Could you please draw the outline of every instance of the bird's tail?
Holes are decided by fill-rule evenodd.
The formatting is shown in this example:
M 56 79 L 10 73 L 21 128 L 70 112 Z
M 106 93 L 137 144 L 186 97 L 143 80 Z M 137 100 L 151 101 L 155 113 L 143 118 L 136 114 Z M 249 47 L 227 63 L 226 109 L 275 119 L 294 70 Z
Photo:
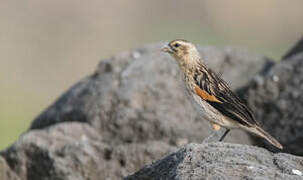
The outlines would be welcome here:
M 255 134 L 265 139 L 274 146 L 280 149 L 283 149 L 283 146 L 273 137 L 268 133 L 262 129 L 263 128 L 256 126 L 258 127 L 250 128 L 250 132 L 251 131 Z

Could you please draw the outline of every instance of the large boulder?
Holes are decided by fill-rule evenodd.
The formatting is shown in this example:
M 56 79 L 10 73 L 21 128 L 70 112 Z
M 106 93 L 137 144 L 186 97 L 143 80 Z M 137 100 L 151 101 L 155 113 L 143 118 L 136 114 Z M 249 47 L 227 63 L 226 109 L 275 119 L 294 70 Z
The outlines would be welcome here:
M 247 100 L 248 104 L 253 110 L 256 117 L 268 132 L 279 140 L 284 147 L 284 152 L 286 152 L 303 156 L 303 135 L 302 131 L 303 127 L 303 116 L 302 112 L 303 108 L 303 94 L 302 96 L 303 88 L 303 38 L 285 56 L 285 59 L 271 68 L 255 77 L 253 81 L 249 83 L 246 87 L 239 91 L 243 98 Z M 260 145 L 272 150 L 270 145 L 258 138 L 256 142 Z
M 11 177 L 6 180 L 14 179 L 14 172 L 22 179 L 26 180 L 61 179 L 67 180 L 88 179 L 120 179 L 125 176 L 134 171 L 148 162 L 158 159 L 166 153 L 176 150 L 176 148 L 160 141 L 148 141 L 143 144 L 139 143 L 126 144 L 122 145 L 109 145 L 103 142 L 101 137 L 96 130 L 89 125 L 84 123 L 74 122 L 63 123 L 41 130 L 33 130 L 25 134 L 11 147 L 2 153 L 7 163 L 12 170 L 8 171 Z M 2 162 L 0 162 L 0 168 Z
M 0 167 L 5 167 L 1 173 L 6 175 L 6 179 L 18 178 L 27 180 L 56 179 L 119 179 L 137 170 L 146 164 L 176 150 L 180 146 L 189 142 L 201 142 L 210 132 L 210 128 L 207 122 L 202 120 L 193 109 L 184 94 L 182 87 L 179 82 L 179 71 L 173 59 L 159 51 L 164 43 L 148 46 L 128 52 L 122 53 L 102 61 L 94 73 L 80 81 L 65 93 L 53 104 L 48 108 L 33 121 L 29 130 L 11 147 L 1 152 L 0 160 Z M 223 76 L 231 85 L 235 89 L 246 85 L 255 75 L 271 66 L 273 62 L 261 56 L 255 55 L 242 50 L 229 48 L 219 49 L 212 47 L 199 47 L 202 56 L 208 65 Z M 225 140 L 229 142 L 247 144 L 254 143 L 247 134 L 241 131 L 232 131 Z
M 129 52 L 122 53 L 109 59 L 101 61 L 95 73 L 76 84 L 32 122 L 31 129 L 40 129 L 58 123 L 68 121 L 75 121 L 88 123 L 93 126 L 108 143 L 143 142 L 147 140 L 159 140 L 169 142 L 172 144 L 178 144 L 178 142 L 201 142 L 210 132 L 209 125 L 198 116 L 187 99 L 180 84 L 179 71 L 173 59 L 167 55 L 160 52 L 160 48 L 165 44 L 158 44 L 149 46 Z M 238 88 L 243 86 L 268 64 L 272 64 L 272 61 L 260 56 L 249 53 L 243 50 L 237 50 L 229 48 L 219 49 L 212 47 L 200 47 L 199 50 L 208 65 L 218 72 L 230 83 L 232 88 Z M 227 141 L 240 143 L 251 144 L 250 138 L 244 133 L 240 131 L 234 131 L 227 137 Z
M 203 179 L 212 180 L 241 180 L 246 179 L 267 180 L 271 179 L 280 180 L 303 180 L 303 158 L 281 153 L 274 154 L 264 149 L 245 145 L 241 145 L 224 143 L 204 143 L 202 144 L 189 144 L 177 151 L 163 158 L 152 164 L 146 166 L 132 175 L 128 176 L 125 180 L 188 180 L 186 179 L 197 180 Z

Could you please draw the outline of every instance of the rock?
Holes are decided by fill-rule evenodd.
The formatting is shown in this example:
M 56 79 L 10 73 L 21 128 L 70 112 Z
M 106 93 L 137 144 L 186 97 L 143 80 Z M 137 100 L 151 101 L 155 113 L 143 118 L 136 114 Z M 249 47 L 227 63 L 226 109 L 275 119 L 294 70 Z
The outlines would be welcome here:
M 161 157 L 175 150 L 179 147 L 190 142 L 201 142 L 210 132 L 210 126 L 199 117 L 187 100 L 179 83 L 179 71 L 173 59 L 167 55 L 158 51 L 164 44 L 157 44 L 116 55 L 109 59 L 101 61 L 96 71 L 76 84 L 59 98 L 55 103 L 48 108 L 33 121 L 29 130 L 12 146 L 0 154 L 1 166 L 5 167 L 2 174 L 10 175 L 9 180 L 17 177 L 25 180 L 58 179 L 119 179 L 137 170 L 145 164 Z M 209 47 L 200 47 L 199 49 L 208 65 L 221 74 L 230 83 L 233 88 L 243 87 L 253 77 L 273 62 L 261 56 L 251 54 L 245 51 L 228 48 L 220 49 Z M 251 138 L 245 133 L 241 131 L 234 131 L 225 139 L 229 142 L 251 144 Z
M 92 125 L 108 143 L 119 143 L 144 142 L 147 140 L 159 140 L 176 144 L 181 141 L 188 142 L 201 142 L 210 132 L 209 124 L 201 120 L 193 109 L 184 94 L 183 90 L 178 81 L 179 77 L 179 71 L 173 59 L 167 55 L 158 51 L 164 44 L 158 44 L 149 46 L 129 52 L 122 53 L 109 59 L 101 61 L 95 73 L 81 81 L 74 86 L 69 90 L 44 112 L 35 119 L 31 125 L 31 129 L 37 129 L 46 127 L 60 122 L 71 121 L 86 122 Z M 200 47 L 199 49 L 207 64 L 212 67 L 224 77 L 234 89 L 243 86 L 267 64 L 271 61 L 263 57 L 249 53 L 245 51 L 228 48 L 223 49 L 223 50 L 211 47 Z M 226 140 L 232 142 L 250 144 L 250 138 L 244 133 L 240 131 L 233 131 Z
M 251 83 L 249 83 L 247 87 L 241 90 L 243 98 L 246 99 L 249 105 L 255 113 L 256 118 L 257 118 L 268 132 L 279 140 L 284 146 L 284 152 L 286 152 L 298 155 L 303 155 L 303 135 L 302 131 L 303 127 L 303 114 L 301 113 L 303 108 L 303 98 L 302 94 L 303 90 L 303 52 L 286 59 L 275 65 L 264 74 L 259 76 Z M 270 148 L 271 146 L 259 139 L 256 141 L 260 145 Z
M 235 180 L 250 179 L 254 179 L 265 180 L 269 179 L 284 180 L 302 180 L 303 176 L 299 174 L 303 171 L 303 158 L 281 153 L 273 154 L 264 149 L 245 145 L 241 145 L 224 143 L 205 143 L 201 144 L 189 144 L 177 151 L 151 164 L 144 167 L 132 175 L 128 176 L 125 180 L 167 180 L 183 180 L 190 179 L 194 180 L 207 179 L 213 180 L 214 179 L 227 180 L 231 179 Z
M 50 179 L 62 179 L 66 180 L 89 179 L 114 179 L 120 179 L 125 176 L 136 170 L 147 162 L 158 159 L 167 153 L 177 149 L 162 142 L 150 141 L 143 144 L 128 144 L 112 146 L 103 143 L 101 138 L 96 130 L 87 124 L 75 122 L 70 123 L 63 123 L 41 130 L 33 130 L 25 134 L 11 147 L 1 155 L 5 157 L 6 161 L 13 170 L 8 172 L 16 172 L 21 179 L 33 180 Z
M 3 180 L 20 180 L 20 178 L 16 175 L 14 171 L 12 171 L 10 167 L 7 165 L 6 160 L 2 157 L 0 155 L 0 179 Z

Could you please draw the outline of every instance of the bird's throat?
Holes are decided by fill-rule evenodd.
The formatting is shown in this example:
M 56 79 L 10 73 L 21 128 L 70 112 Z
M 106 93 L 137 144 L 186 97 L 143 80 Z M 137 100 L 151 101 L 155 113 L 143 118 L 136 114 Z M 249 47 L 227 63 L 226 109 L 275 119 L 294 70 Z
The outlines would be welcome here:
M 186 56 L 181 59 L 177 60 L 177 61 L 182 72 L 185 73 L 191 71 L 193 72 L 195 69 L 196 68 L 198 67 L 201 62 L 200 61 L 200 57 L 198 56 L 199 57 L 194 56 L 190 57 L 191 56 Z

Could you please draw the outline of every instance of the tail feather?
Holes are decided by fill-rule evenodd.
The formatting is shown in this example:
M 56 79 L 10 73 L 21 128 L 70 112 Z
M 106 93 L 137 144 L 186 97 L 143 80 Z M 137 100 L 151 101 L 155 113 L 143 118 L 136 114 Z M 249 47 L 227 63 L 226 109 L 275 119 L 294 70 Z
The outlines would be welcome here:
M 260 127 L 255 127 L 254 129 L 257 131 L 254 131 L 255 134 L 265 139 L 270 143 L 276 147 L 280 149 L 283 149 L 283 146 L 273 137 L 271 135 L 265 131 Z

